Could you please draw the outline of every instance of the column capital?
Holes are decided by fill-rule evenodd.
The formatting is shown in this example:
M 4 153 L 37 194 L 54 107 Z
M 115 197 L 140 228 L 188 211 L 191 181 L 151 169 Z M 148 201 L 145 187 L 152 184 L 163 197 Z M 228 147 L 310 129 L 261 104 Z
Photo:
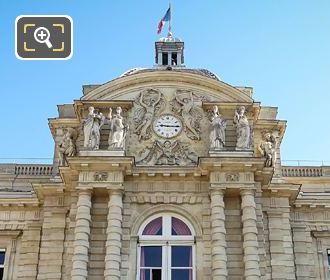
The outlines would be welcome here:
M 93 187 L 88 186 L 88 187 L 85 186 L 81 187 L 83 186 L 78 186 L 76 189 L 78 193 L 78 195 L 81 194 L 92 195 L 93 191 Z
M 224 196 L 225 192 L 226 192 L 226 188 L 212 188 L 209 190 L 209 194 L 212 195 L 220 195 Z
M 121 195 L 121 197 L 124 193 L 124 189 L 119 189 L 107 188 L 108 194 L 111 195 Z
M 250 195 L 255 196 L 255 189 L 253 188 L 240 188 L 240 194 L 241 196 Z

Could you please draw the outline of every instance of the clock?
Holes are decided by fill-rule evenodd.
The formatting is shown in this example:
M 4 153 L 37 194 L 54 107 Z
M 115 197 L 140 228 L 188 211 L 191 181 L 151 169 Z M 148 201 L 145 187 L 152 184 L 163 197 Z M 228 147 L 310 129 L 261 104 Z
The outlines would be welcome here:
M 172 138 L 176 136 L 181 133 L 182 127 L 182 121 L 175 116 L 170 114 L 164 114 L 166 115 L 162 115 L 155 120 L 153 124 L 153 129 L 156 134 L 161 137 L 168 138 Z

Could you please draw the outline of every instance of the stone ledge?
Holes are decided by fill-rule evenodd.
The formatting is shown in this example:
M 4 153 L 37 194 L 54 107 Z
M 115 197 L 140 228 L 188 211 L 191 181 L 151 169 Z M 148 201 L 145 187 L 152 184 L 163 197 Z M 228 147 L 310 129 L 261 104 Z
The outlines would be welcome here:
M 121 156 L 125 156 L 125 151 L 123 150 L 94 150 L 96 151 L 88 150 L 82 150 L 79 152 L 79 156 L 88 156 L 105 157 Z
M 209 152 L 209 156 L 212 157 L 235 157 L 239 158 L 246 157 L 253 157 L 253 151 L 250 150 L 246 151 L 232 151 L 214 150 L 210 150 Z

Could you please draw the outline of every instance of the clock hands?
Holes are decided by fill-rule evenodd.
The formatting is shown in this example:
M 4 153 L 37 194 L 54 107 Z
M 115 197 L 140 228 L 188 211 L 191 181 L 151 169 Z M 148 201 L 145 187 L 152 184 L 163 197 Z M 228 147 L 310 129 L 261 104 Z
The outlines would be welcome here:
M 171 125 L 161 124 L 156 126 L 163 127 L 171 127 L 178 128 L 181 126 L 177 125 Z

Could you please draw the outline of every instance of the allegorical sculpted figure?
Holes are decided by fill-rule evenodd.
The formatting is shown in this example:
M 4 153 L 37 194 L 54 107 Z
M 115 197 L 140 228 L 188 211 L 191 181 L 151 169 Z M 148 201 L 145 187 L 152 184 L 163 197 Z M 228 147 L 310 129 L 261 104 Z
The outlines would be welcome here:
M 247 118 L 245 114 L 245 107 L 241 105 L 235 113 L 234 119 L 234 123 L 236 127 L 237 141 L 236 146 L 236 150 L 249 150 L 251 147 L 251 132 L 249 123 Z
M 144 151 L 144 155 L 141 160 L 137 162 L 138 164 L 155 165 L 180 165 L 180 166 L 196 164 L 198 159 L 196 155 L 191 151 L 189 146 L 184 144 L 177 140 L 172 143 L 168 140 L 167 140 L 162 143 L 160 141 L 156 140 L 152 146 L 153 147 L 147 147 Z
M 219 112 L 218 106 L 213 106 L 213 109 L 211 115 L 211 120 L 210 141 L 210 149 L 212 150 L 223 149 L 225 144 L 225 137 L 226 121 L 221 115 Z
M 66 130 L 62 139 L 58 146 L 59 158 L 59 166 L 68 166 L 68 162 L 66 158 L 71 157 L 76 155 L 76 147 L 74 141 L 76 136 L 75 135 L 75 131 L 71 128 L 70 128 Z
M 90 149 L 93 150 L 97 150 L 99 149 L 100 139 L 100 130 L 103 124 L 104 124 L 105 118 L 102 113 L 100 113 L 93 108 L 95 107 L 89 107 L 89 113 L 86 119 L 82 121 L 84 136 L 84 148 Z
M 184 124 L 186 132 L 188 137 L 194 140 L 200 140 L 199 123 L 203 116 L 202 108 L 197 107 L 194 101 L 194 97 L 192 91 L 186 91 L 178 90 L 176 94 L 174 102 L 172 102 L 173 109 L 172 110 L 180 113 L 183 119 Z
M 138 134 L 139 141 L 150 138 L 150 128 L 156 112 L 159 108 L 158 106 L 161 100 L 161 92 L 151 89 L 148 90 L 142 92 L 138 100 L 138 103 L 141 107 L 135 111 L 134 116 L 134 120 L 136 124 L 135 133 Z
M 267 132 L 266 132 L 263 137 L 263 139 L 260 144 L 259 143 L 258 149 L 262 156 L 265 157 L 265 167 L 273 167 L 275 166 L 276 158 L 276 140 L 274 136 L 271 133 Z
M 110 131 L 108 143 L 109 143 L 109 149 L 120 149 L 124 148 L 124 141 L 126 137 L 128 126 L 123 123 L 122 111 L 122 107 L 117 107 L 116 110 L 116 114 L 112 115 L 112 110 L 110 107 L 109 112 L 109 116 L 108 116 L 110 127 Z

